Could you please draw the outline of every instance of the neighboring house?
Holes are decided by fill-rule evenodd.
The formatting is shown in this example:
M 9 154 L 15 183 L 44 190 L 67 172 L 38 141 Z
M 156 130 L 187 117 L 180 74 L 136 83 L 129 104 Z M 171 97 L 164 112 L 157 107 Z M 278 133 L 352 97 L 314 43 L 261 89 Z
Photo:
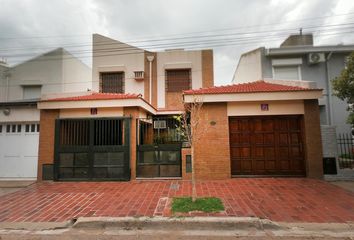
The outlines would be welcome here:
M 95 34 L 93 38 L 93 64 L 92 69 L 93 91 L 75 96 L 46 96 L 38 104 L 41 114 L 41 121 L 38 170 L 38 180 L 48 179 L 61 180 L 122 180 L 160 178 L 190 178 L 191 166 L 190 149 L 183 146 L 183 138 L 177 130 L 177 123 L 174 116 L 184 111 L 184 104 L 189 104 L 196 98 L 203 101 L 201 125 L 206 135 L 196 144 L 195 155 L 195 169 L 198 179 L 225 179 L 235 175 L 305 176 L 319 178 L 323 177 L 318 99 L 322 94 L 322 90 L 310 88 L 306 86 L 300 87 L 275 84 L 264 81 L 223 87 L 213 87 L 213 50 L 186 51 L 180 50 L 157 52 L 150 52 Z
M 39 133 L 40 127 L 40 112 L 37 108 L 37 102 L 43 94 L 49 94 L 71 92 L 82 92 L 92 88 L 91 75 L 91 69 L 68 52 L 64 48 L 59 48 L 39 56 L 11 67 L 4 63 L 0 64 L 0 180 L 17 179 L 37 179 L 37 173 Z
M 240 83 L 256 81 L 260 79 L 268 79 L 279 80 L 278 83 L 293 84 L 293 80 L 298 80 L 300 85 L 303 80 L 315 82 L 318 88 L 323 89 L 323 95 L 319 100 L 321 119 L 321 125 L 331 125 L 336 126 L 337 133 L 351 133 L 351 126 L 345 122 L 349 113 L 346 110 L 347 104 L 333 95 L 331 84 L 331 80 L 338 76 L 345 66 L 347 56 L 354 50 L 354 45 L 342 45 L 314 46 L 312 33 L 304 35 L 292 35 L 285 40 L 279 48 L 266 48 L 262 47 L 243 54 L 240 58 L 239 62 L 233 77 L 233 83 Z

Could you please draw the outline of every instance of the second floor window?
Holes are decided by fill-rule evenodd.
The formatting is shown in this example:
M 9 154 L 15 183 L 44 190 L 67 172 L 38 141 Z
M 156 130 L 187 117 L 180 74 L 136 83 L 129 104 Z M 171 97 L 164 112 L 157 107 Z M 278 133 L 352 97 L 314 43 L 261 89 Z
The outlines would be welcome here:
M 166 70 L 166 88 L 167 92 L 182 92 L 180 91 L 191 89 L 191 69 L 176 69 L 172 70 Z
M 107 72 L 105 73 L 101 73 L 100 76 L 101 92 L 106 93 L 124 93 L 124 72 Z

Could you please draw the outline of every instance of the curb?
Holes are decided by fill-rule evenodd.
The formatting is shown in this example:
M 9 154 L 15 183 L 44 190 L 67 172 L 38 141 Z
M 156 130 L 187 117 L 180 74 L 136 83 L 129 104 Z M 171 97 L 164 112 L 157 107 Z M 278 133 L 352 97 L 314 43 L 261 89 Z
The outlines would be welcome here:
M 0 222 L 0 229 L 3 230 L 21 230 L 36 231 L 49 230 L 64 229 L 69 228 L 73 225 L 73 221 L 66 221 L 64 222 Z
M 145 230 L 163 230 L 167 229 L 172 230 L 241 230 L 247 230 L 251 229 L 256 230 L 285 230 L 286 228 L 275 223 L 269 220 L 256 218 L 246 217 L 198 217 L 178 218 L 156 217 L 151 218 L 147 217 L 140 217 L 136 218 L 132 217 L 119 217 L 115 218 L 107 217 L 89 217 L 87 218 L 79 218 L 72 227 L 78 229 L 99 229 L 112 228 L 128 230 L 132 229 Z

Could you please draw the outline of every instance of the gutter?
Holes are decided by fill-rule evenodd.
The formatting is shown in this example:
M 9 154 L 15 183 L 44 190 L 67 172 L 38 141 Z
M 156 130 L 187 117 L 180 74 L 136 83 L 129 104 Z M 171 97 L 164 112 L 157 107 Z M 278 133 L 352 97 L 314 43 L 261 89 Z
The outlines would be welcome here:
M 148 57 L 147 55 L 147 58 L 149 62 L 149 103 L 152 104 L 152 62 L 154 61 L 154 57 L 153 55 L 149 55 Z
M 0 102 L 0 107 L 18 106 L 37 106 L 37 101 L 39 100 L 34 100 L 36 101 L 19 101 L 7 102 L 9 101 L 5 102 Z

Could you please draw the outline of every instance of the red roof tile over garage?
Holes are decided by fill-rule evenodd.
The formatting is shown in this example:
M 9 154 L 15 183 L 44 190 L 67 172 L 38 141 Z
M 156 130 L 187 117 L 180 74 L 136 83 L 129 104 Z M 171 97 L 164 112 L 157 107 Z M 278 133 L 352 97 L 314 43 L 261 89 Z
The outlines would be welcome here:
M 317 91 L 321 89 L 307 88 L 293 86 L 283 85 L 266 82 L 262 80 L 260 81 L 250 82 L 248 83 L 238 84 L 223 86 L 219 86 L 207 88 L 203 88 L 192 90 L 183 91 L 187 95 L 200 94 L 216 94 L 239 93 L 248 93 L 271 92 L 281 92 L 304 91 Z
M 140 96 L 136 94 L 130 94 L 110 93 L 97 93 L 96 92 L 86 95 L 77 96 L 67 97 L 55 98 L 43 100 L 44 101 L 69 101 L 80 101 L 99 100 L 108 100 L 127 99 L 136 99 L 140 98 Z

